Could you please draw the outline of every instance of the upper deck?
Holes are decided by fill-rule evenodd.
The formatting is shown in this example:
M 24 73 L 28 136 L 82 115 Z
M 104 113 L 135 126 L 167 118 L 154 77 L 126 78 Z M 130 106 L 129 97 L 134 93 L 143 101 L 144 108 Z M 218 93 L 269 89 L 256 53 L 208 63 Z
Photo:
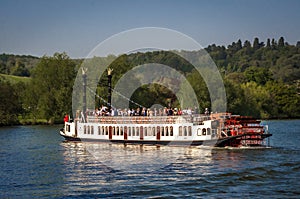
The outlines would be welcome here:
M 185 124 L 190 123 L 188 124 L 198 125 L 203 124 L 204 121 L 213 120 L 222 120 L 226 118 L 230 117 L 230 114 L 226 113 L 222 114 L 213 114 L 209 115 L 199 114 L 188 115 L 168 116 L 87 116 L 87 122 L 90 123 L 111 124 Z

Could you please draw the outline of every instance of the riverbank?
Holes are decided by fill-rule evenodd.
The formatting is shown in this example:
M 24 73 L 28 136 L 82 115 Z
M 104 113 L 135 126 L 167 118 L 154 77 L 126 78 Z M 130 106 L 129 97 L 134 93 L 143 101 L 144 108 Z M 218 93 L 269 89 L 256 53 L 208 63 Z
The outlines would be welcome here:
M 0 127 L 9 126 L 19 126 L 36 125 L 48 125 L 63 124 L 63 119 L 59 120 L 55 120 L 49 119 L 51 120 L 41 119 L 35 119 L 29 118 L 23 119 L 25 118 L 20 118 L 17 120 L 12 121 L 8 124 L 3 125 L 0 121 Z
M 50 125 L 63 124 L 63 118 L 60 120 L 56 120 L 52 119 L 48 120 L 44 119 L 40 119 L 24 118 L 19 117 L 19 120 L 15 121 L 13 121 L 7 125 L 0 125 L 0 127 L 9 126 L 19 126 L 36 125 Z M 287 118 L 256 118 L 263 121 L 268 121 L 285 120 L 299 120 L 300 118 L 291 118 L 285 117 Z

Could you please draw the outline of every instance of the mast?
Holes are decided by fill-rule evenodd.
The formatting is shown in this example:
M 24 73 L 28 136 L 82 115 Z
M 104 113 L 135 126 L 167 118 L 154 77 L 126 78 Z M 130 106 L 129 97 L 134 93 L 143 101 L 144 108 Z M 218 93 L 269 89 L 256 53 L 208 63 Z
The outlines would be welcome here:
M 84 119 L 85 122 L 86 120 L 86 90 L 87 78 L 86 71 L 88 71 L 84 68 L 82 68 L 82 72 L 83 86 L 83 106 L 82 111 Z
M 107 70 L 108 76 L 108 105 L 107 103 L 108 107 L 108 112 L 111 113 L 111 104 L 112 88 L 111 83 L 112 77 L 112 73 L 113 69 L 108 68 Z

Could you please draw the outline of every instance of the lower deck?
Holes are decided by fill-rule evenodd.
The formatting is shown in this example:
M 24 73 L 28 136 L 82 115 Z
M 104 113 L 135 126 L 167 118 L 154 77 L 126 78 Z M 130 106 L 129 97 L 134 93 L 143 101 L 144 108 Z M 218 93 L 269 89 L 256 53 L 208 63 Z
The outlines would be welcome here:
M 193 125 L 189 123 L 181 124 L 110 124 L 88 123 L 65 123 L 65 134 L 70 137 L 74 137 L 82 139 L 97 140 L 107 140 L 126 141 L 130 142 L 137 141 L 153 142 L 160 141 L 167 141 L 165 142 L 175 141 L 182 142 L 201 141 L 217 139 L 217 129 L 212 129 L 211 122 L 206 120 L 203 124 L 199 125 Z

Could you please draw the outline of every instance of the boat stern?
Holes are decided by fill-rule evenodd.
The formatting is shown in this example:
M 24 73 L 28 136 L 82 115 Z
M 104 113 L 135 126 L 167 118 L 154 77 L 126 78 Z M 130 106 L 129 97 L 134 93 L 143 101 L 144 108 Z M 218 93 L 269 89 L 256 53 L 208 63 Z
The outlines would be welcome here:
M 66 140 L 75 141 L 80 141 L 80 140 L 77 136 L 76 126 L 74 122 L 65 122 L 64 127 L 60 129 L 60 132 L 59 132 L 61 136 L 63 136 Z

